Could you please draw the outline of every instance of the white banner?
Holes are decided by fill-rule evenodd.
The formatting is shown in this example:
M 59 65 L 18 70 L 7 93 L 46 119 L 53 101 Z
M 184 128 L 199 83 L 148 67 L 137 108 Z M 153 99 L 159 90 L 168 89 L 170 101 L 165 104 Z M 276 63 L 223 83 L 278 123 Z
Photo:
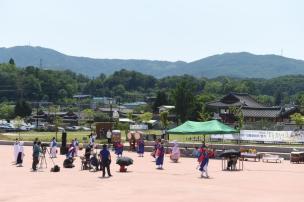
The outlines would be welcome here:
M 148 125 L 144 124 L 140 124 L 136 125 L 130 125 L 130 130 L 148 130 Z
M 238 139 L 246 141 L 252 141 L 273 142 L 304 142 L 304 131 L 273 131 L 253 130 L 242 130 L 241 129 L 240 134 L 228 134 L 222 135 L 224 134 L 211 135 L 212 140 L 213 139 L 217 139 L 234 140 L 238 140 Z

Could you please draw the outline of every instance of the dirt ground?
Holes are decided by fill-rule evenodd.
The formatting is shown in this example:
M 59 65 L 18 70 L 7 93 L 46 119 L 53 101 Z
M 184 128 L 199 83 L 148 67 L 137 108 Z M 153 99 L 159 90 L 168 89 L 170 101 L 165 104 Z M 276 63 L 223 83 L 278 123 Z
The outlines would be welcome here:
M 136 153 L 128 152 L 124 152 L 124 156 L 128 156 L 134 159 L 134 165 L 129 166 L 127 174 L 118 172 L 119 166 L 115 164 L 116 157 L 112 154 L 113 160 L 111 166 L 113 177 L 109 178 L 101 178 L 101 172 L 80 171 L 80 158 L 75 161 L 76 168 L 66 169 L 61 166 L 65 156 L 59 156 L 55 161 L 61 168 L 60 173 L 55 173 L 49 172 L 52 164 L 49 158 L 47 158 L 47 164 L 48 168 L 39 170 L 38 172 L 31 172 L 31 160 L 32 147 L 25 147 L 25 152 L 24 167 L 17 167 L 11 164 L 13 157 L 13 146 L 0 146 L 0 171 L 1 175 L 0 186 L 0 202 L 25 202 L 29 201 L 34 202 L 49 202 L 107 201 L 137 201 L 144 200 L 145 202 L 152 201 L 209 201 L 216 202 L 220 201 L 247 202 L 256 201 L 279 202 L 281 201 L 304 202 L 304 164 L 291 164 L 287 161 L 280 163 L 268 163 L 248 161 L 244 162 L 244 171 L 221 171 L 221 160 L 210 160 L 209 165 L 209 169 L 210 179 L 206 179 L 200 178 L 200 173 L 196 170 L 197 164 L 196 159 L 186 158 L 182 158 L 179 163 L 172 163 L 168 156 L 165 157 L 164 170 L 157 170 L 150 153 L 145 153 L 145 158 L 137 157 Z

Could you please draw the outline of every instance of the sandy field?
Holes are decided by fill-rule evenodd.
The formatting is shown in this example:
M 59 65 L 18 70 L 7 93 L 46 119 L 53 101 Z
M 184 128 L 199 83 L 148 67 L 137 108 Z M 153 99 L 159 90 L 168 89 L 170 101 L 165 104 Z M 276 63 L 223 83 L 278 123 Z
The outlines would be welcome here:
M 55 173 L 49 172 L 52 164 L 49 158 L 47 158 L 48 168 L 40 170 L 37 172 L 31 172 L 31 160 L 32 147 L 25 147 L 25 152 L 24 167 L 17 167 L 11 164 L 13 157 L 13 146 L 0 146 L 0 171 L 1 175 L 0 186 L 0 202 L 39 202 L 54 202 L 103 201 L 107 202 L 114 201 L 168 201 L 210 201 L 215 202 L 219 201 L 246 202 L 257 201 L 278 202 L 282 201 L 299 202 L 304 202 L 304 164 L 291 164 L 287 161 L 280 163 L 268 163 L 248 161 L 244 162 L 244 171 L 221 171 L 221 160 L 210 160 L 209 165 L 209 169 L 210 179 L 200 178 L 200 173 L 196 170 L 197 164 L 196 159 L 186 158 L 182 158 L 179 163 L 171 163 L 167 155 L 164 164 L 164 170 L 157 170 L 150 153 L 146 153 L 144 158 L 137 157 L 136 153 L 128 152 L 124 152 L 124 156 L 128 156 L 134 159 L 134 165 L 128 167 L 128 173 L 122 173 L 118 172 L 119 166 L 115 164 L 116 157 L 112 154 L 113 159 L 111 166 L 113 177 L 109 178 L 102 178 L 102 173 L 98 172 L 80 171 L 80 158 L 75 161 L 76 168 L 68 169 L 63 168 L 62 163 L 65 156 L 59 156 L 55 161 L 61 168 L 60 173 Z

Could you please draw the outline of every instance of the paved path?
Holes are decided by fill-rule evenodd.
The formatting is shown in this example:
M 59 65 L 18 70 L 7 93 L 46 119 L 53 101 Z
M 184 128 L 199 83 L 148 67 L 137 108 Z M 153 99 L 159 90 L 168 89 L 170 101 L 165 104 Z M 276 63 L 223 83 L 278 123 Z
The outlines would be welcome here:
M 284 202 L 288 201 L 297 202 L 304 202 L 304 164 L 291 164 L 287 161 L 280 163 L 244 162 L 245 170 L 232 172 L 225 171 L 221 171 L 221 160 L 211 160 L 209 170 L 211 178 L 207 179 L 200 178 L 200 174 L 196 169 L 197 164 L 195 159 L 187 158 L 180 159 L 180 163 L 171 163 L 168 157 L 165 158 L 164 170 L 156 170 L 153 160 L 149 153 L 146 153 L 144 158 L 137 157 L 136 153 L 125 152 L 124 155 L 134 158 L 134 165 L 130 166 L 127 173 L 118 173 L 119 166 L 113 163 L 111 166 L 113 177 L 109 178 L 101 178 L 101 172 L 94 173 L 80 170 L 80 160 L 76 159 L 76 167 L 72 169 L 62 169 L 63 155 L 54 160 L 61 166 L 61 172 L 57 173 L 53 173 L 49 172 L 51 164 L 50 158 L 48 161 L 48 168 L 37 172 L 30 172 L 31 162 L 31 147 L 25 147 L 26 153 L 24 167 L 18 168 L 11 165 L 12 157 L 12 146 L 6 146 L 0 145 L 0 171 L 1 175 L 0 186 L 0 202 L 78 202 L 82 201 L 87 202 L 98 201 L 109 202 L 113 201 L 126 202 L 130 201 L 134 202 L 139 201 L 149 202 L 150 201 L 183 202 L 187 201 L 192 202 L 198 201 L 219 202 L 223 201 L 240 202 Z

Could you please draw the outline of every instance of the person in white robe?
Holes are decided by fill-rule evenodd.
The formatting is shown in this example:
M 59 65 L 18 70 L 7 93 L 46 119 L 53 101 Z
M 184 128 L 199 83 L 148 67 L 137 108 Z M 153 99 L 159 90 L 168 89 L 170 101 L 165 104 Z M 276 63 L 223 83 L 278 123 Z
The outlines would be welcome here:
M 50 145 L 50 151 L 51 149 L 50 156 L 52 158 L 56 158 L 57 156 L 57 144 L 56 139 L 57 138 L 53 137 L 51 142 Z
M 175 162 L 177 162 L 180 157 L 180 150 L 178 146 L 178 144 L 175 140 L 173 143 L 172 153 L 171 151 L 170 159 Z
M 18 154 L 16 163 L 18 167 L 22 167 L 23 159 L 25 155 L 24 152 L 24 146 L 23 148 L 24 143 L 22 142 L 20 142 L 19 145 L 18 150 Z
M 13 157 L 14 155 L 13 162 L 15 164 L 17 164 L 17 159 L 19 151 L 19 142 L 17 138 L 16 138 L 15 142 L 13 146 L 14 150 L 14 154 Z

